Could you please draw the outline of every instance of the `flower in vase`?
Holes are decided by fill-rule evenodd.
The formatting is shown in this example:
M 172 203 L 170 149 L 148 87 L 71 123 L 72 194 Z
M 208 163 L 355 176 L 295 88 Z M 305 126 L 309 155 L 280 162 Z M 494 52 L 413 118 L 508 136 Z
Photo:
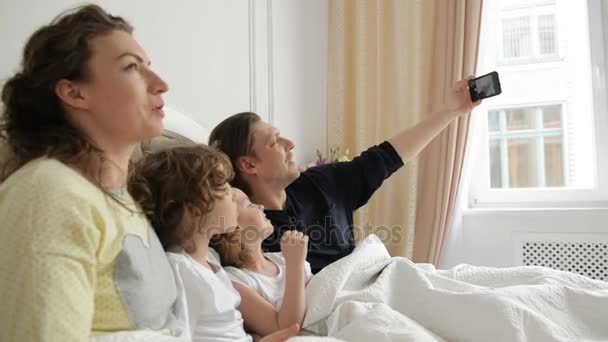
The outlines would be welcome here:
M 320 150 L 316 149 L 317 158 L 316 160 L 308 163 L 299 165 L 298 169 L 302 172 L 311 167 L 323 165 L 331 163 L 340 162 L 346 162 L 351 160 L 350 154 L 350 150 L 346 149 L 343 154 L 340 151 L 340 146 L 330 147 L 328 156 L 324 156 Z

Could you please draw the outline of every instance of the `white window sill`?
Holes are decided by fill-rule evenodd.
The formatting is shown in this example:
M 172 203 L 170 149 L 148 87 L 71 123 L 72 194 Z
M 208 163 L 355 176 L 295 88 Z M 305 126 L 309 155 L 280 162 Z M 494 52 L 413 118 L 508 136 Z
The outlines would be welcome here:
M 572 207 L 534 208 L 472 208 L 467 209 L 463 211 L 463 217 L 516 217 L 540 217 L 549 216 L 553 217 L 565 214 L 574 215 L 586 215 L 590 214 L 599 215 L 606 215 L 608 218 L 608 207 L 586 207 L 581 206 L 577 207 Z

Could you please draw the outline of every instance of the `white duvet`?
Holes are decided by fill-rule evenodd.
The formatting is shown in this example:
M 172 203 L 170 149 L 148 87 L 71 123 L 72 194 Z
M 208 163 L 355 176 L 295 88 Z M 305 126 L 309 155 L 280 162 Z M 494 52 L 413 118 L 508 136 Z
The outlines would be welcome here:
M 165 336 L 149 331 L 133 331 L 129 332 L 122 332 L 96 336 L 89 339 L 89 342 L 193 342 L 188 338 L 180 338 Z M 344 342 L 339 340 L 329 337 L 302 336 L 299 336 L 288 339 L 289 342 Z
M 432 266 L 415 264 L 404 258 L 391 258 L 380 240 L 372 235 L 362 242 L 352 254 L 330 265 L 313 277 L 306 289 L 308 310 L 302 327 L 316 334 L 327 335 L 348 341 L 521 341 L 608 341 L 608 283 L 569 273 L 538 267 L 490 268 L 461 265 L 449 270 L 435 270 Z

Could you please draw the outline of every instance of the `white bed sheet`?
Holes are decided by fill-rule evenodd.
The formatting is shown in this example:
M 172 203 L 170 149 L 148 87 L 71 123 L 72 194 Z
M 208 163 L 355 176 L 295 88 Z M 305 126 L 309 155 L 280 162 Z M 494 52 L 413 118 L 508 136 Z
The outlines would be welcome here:
M 313 277 L 307 287 L 307 312 L 303 327 L 320 335 L 327 335 L 350 341 L 557 341 L 608 340 L 608 282 L 597 281 L 577 274 L 538 267 L 492 268 L 461 265 L 449 270 L 436 270 L 428 265 L 417 265 L 404 258 L 391 258 L 380 240 L 374 236 L 370 236 L 360 244 L 352 254 L 330 265 Z

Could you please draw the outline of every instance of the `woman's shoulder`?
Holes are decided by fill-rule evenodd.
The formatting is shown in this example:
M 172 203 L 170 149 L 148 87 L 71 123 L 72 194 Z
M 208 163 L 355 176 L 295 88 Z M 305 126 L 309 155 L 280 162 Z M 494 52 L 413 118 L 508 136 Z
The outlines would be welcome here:
M 21 167 L 10 176 L 2 183 L 2 187 L 7 188 L 25 188 L 35 192 L 40 195 L 44 195 L 47 191 L 53 194 L 70 193 L 76 195 L 84 193 L 88 191 L 100 192 L 96 186 L 90 182 L 76 171 L 63 163 L 55 159 L 45 158 L 40 158 L 31 161 Z
M 15 171 L 14 175 L 21 174 L 26 174 L 31 176 L 40 177 L 46 177 L 58 175 L 63 176 L 68 176 L 69 178 L 71 172 L 78 174 L 74 170 L 62 162 L 56 159 L 43 157 L 43 158 L 34 159 L 25 164 L 17 170 Z
M 73 209 L 95 206 L 101 207 L 105 202 L 103 192 L 72 168 L 56 160 L 47 158 L 41 158 L 29 162 L 16 171 L 0 185 L 0 202 L 3 198 L 12 202 L 18 202 L 20 206 L 26 205 L 30 206 L 39 204 L 50 210 L 54 208 L 69 206 Z

